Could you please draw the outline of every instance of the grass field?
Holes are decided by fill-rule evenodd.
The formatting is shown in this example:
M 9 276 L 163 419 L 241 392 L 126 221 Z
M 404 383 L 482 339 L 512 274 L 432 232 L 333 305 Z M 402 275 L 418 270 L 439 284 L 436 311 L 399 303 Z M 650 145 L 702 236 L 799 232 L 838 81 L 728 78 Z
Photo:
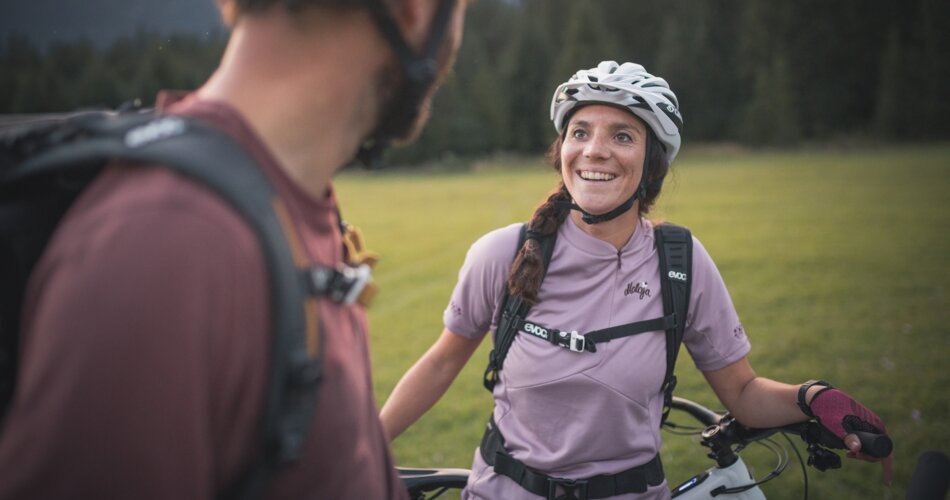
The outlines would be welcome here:
M 889 492 L 880 485 L 879 466 L 846 460 L 844 470 L 822 473 L 809 468 L 812 498 L 902 498 L 920 452 L 932 449 L 950 452 L 950 232 L 950 145 L 790 152 L 687 151 L 675 166 L 654 215 L 690 227 L 717 262 L 754 347 L 749 359 L 760 375 L 795 383 L 818 377 L 830 380 L 876 410 L 888 424 L 896 445 L 895 485 Z M 338 192 L 346 218 L 363 229 L 370 247 L 384 255 L 375 275 L 382 290 L 370 312 L 377 400 L 382 403 L 404 371 L 425 351 L 442 329 L 441 316 L 469 244 L 488 230 L 525 219 L 557 179 L 538 159 L 478 163 L 470 171 L 447 173 L 346 173 L 337 180 Z M 440 403 L 393 445 L 400 466 L 469 467 L 492 403 L 480 381 L 489 349 L 486 341 Z M 676 483 L 709 466 L 701 448 L 689 439 L 667 435 L 662 456 L 670 483 Z M 685 354 L 678 365 L 679 395 L 718 407 L 702 377 Z M 801 475 L 795 463 L 779 478 L 763 487 L 769 499 L 802 498 Z M 750 449 L 745 455 L 760 477 L 772 468 L 772 456 Z

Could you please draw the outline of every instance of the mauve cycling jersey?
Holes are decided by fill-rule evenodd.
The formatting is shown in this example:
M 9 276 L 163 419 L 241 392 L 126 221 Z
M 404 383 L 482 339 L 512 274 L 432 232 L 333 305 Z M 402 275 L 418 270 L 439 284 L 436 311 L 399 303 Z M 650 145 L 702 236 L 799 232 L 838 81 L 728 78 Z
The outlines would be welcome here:
M 614 473 L 649 462 L 661 448 L 660 425 L 666 357 L 665 331 L 654 331 L 597 344 L 597 353 L 573 352 L 526 333 L 516 335 L 494 391 L 494 417 L 512 455 L 530 467 L 556 477 L 581 478 Z M 545 327 L 582 333 L 664 316 L 658 262 L 652 222 L 641 220 L 633 236 L 620 251 L 608 243 L 587 235 L 569 217 L 559 228 L 553 256 L 539 293 L 539 303 L 531 309 L 527 319 Z M 751 348 L 719 272 L 703 246 L 694 237 L 691 297 L 684 342 L 696 366 L 705 372 L 722 368 L 745 357 Z M 459 273 L 459 279 L 443 318 L 448 331 L 475 339 L 495 329 L 503 290 L 518 241 L 520 223 L 490 232 L 473 244 Z M 537 498 L 506 477 L 493 473 L 476 450 L 472 474 L 464 498 Z M 662 484 L 641 495 L 629 494 L 618 498 L 659 499 L 670 497 L 667 484 Z

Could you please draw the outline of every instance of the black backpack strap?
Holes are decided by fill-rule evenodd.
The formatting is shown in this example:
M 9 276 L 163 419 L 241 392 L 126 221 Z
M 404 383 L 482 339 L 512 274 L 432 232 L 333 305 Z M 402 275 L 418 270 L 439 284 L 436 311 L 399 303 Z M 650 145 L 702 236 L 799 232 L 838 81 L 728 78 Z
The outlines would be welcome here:
M 662 388 L 664 395 L 664 407 L 662 420 L 664 423 L 669 413 L 673 390 L 677 383 L 674 371 L 679 349 L 682 342 L 689 305 L 691 282 L 692 260 L 692 237 L 690 231 L 686 228 L 670 224 L 660 224 L 655 229 L 655 236 L 660 265 L 661 288 L 665 315 L 674 317 L 674 327 L 666 330 L 667 357 L 666 372 Z
M 517 333 L 528 313 L 531 306 L 519 296 L 511 296 L 506 283 L 501 305 L 494 347 L 489 354 L 489 361 L 483 377 L 483 385 L 491 392 L 496 384 L 505 359 Z M 543 267 L 545 274 L 553 255 L 556 240 L 556 232 L 550 235 L 537 237 L 540 246 L 543 259 Z M 523 224 L 521 228 L 517 247 L 515 253 L 515 257 L 525 243 L 528 233 L 528 224 Z
M 89 119 L 85 139 L 63 145 L 29 158 L 11 170 L 0 173 L 0 181 L 5 186 L 14 186 L 18 181 L 31 182 L 43 175 L 94 174 L 109 160 L 120 159 L 125 162 L 165 166 L 207 187 L 220 196 L 245 219 L 257 237 L 268 267 L 272 329 L 271 367 L 265 393 L 266 403 L 261 422 L 261 453 L 248 469 L 222 491 L 218 498 L 250 498 L 261 494 L 273 472 L 297 459 L 314 415 L 321 370 L 321 334 L 314 307 L 307 308 L 308 293 L 302 270 L 297 268 L 288 237 L 293 228 L 269 181 L 249 154 L 228 135 L 188 118 L 174 115 L 158 117 L 147 114 L 130 114 Z
M 633 323 L 606 328 L 588 333 L 584 336 L 590 346 L 587 350 L 591 352 L 596 352 L 596 344 L 643 333 L 660 330 L 666 331 L 675 326 L 676 319 L 672 314 L 668 314 L 661 317 L 649 320 L 640 321 Z
M 515 329 L 544 340 L 555 346 L 561 347 L 578 353 L 583 352 L 596 353 L 598 344 L 647 332 L 660 330 L 665 331 L 675 326 L 675 316 L 667 315 L 662 317 L 625 324 L 581 334 L 576 331 L 567 331 L 538 324 L 532 321 L 520 320 Z

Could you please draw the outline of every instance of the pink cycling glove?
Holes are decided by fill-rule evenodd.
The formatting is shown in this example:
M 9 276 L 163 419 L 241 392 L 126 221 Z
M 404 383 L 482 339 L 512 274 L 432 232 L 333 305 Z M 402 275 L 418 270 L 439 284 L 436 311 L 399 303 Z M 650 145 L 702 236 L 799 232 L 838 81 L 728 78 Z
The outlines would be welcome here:
M 883 422 L 875 413 L 858 402 L 848 395 L 836 389 L 826 389 L 817 393 L 809 404 L 809 408 L 817 420 L 826 428 L 842 440 L 847 435 L 856 432 L 867 432 L 877 434 L 887 434 L 887 429 Z

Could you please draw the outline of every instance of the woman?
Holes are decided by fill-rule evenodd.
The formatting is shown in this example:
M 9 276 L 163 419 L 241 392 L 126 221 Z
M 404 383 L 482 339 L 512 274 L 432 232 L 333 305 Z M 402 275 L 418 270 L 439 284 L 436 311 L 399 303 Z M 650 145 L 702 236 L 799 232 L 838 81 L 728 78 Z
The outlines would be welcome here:
M 641 65 L 606 61 L 589 70 L 581 70 L 555 91 L 550 114 L 559 135 L 551 149 L 554 166 L 561 174 L 561 184 L 537 210 L 529 224 L 528 237 L 512 263 L 520 233 L 518 224 L 490 232 L 471 246 L 444 317 L 445 329 L 430 350 L 406 373 L 383 408 L 380 416 L 390 438 L 395 438 L 439 399 L 490 329 L 495 332 L 505 289 L 533 305 L 526 318 L 534 324 L 583 333 L 664 316 L 654 225 L 644 217 L 657 198 L 670 164 L 679 150 L 682 123 L 676 97 L 664 80 L 648 74 Z M 534 476 L 582 480 L 609 475 L 588 498 L 670 498 L 658 458 L 666 356 L 666 334 L 660 329 L 599 344 L 595 352 L 566 350 L 522 330 L 515 338 L 493 391 L 495 407 L 487 436 L 476 455 L 464 498 L 531 499 L 542 497 L 537 478 L 525 479 L 521 471 L 530 470 Z M 718 271 L 701 244 L 693 238 L 692 282 L 683 343 L 723 405 L 741 422 L 751 427 L 769 427 L 802 421 L 813 415 L 847 444 L 850 456 L 874 460 L 859 453 L 860 442 L 843 429 L 843 416 L 853 414 L 880 432 L 887 432 L 882 421 L 872 412 L 824 382 L 789 385 L 757 376 L 748 361 L 749 344 Z M 543 270 L 539 240 L 555 233 L 557 238 L 548 270 Z M 891 458 L 883 460 L 885 482 L 890 483 Z M 557 494 L 571 490 L 558 487 Z

